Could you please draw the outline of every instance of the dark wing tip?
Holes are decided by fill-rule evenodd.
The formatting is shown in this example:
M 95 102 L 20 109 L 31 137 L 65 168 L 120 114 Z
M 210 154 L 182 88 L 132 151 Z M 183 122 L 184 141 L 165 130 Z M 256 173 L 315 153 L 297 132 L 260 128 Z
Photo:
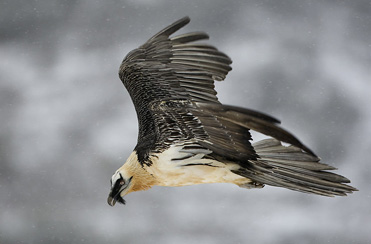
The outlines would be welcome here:
M 190 32 L 192 33 L 188 33 L 176 36 L 172 38 L 171 37 L 171 41 L 175 44 L 183 44 L 200 40 L 209 39 L 209 35 L 207 33 L 203 32 Z
M 152 40 L 159 37 L 160 36 L 164 36 L 168 37 L 172 34 L 186 25 L 190 22 L 190 18 L 187 16 L 184 17 L 176 21 L 170 25 L 166 27 L 160 31 L 148 40 Z
M 166 97 L 177 98 L 186 98 L 195 101 L 204 101 L 218 103 L 214 86 L 214 81 L 219 81 L 224 80 L 226 76 L 231 69 L 230 65 L 232 61 L 227 55 L 217 50 L 218 49 L 207 44 L 194 44 L 195 41 L 208 39 L 209 37 L 205 32 L 199 31 L 182 34 L 170 37 L 176 32 L 190 22 L 190 17 L 183 17 L 161 30 L 138 48 L 132 51 L 126 56 L 121 65 L 119 71 L 119 76 L 132 97 L 134 92 L 138 92 L 144 95 L 134 95 L 138 97 L 149 97 L 143 93 L 150 92 L 143 82 L 137 82 L 138 79 L 144 79 L 152 85 L 156 86 L 157 92 L 153 92 L 153 96 L 149 100 L 157 99 Z M 138 85 L 143 85 L 143 91 L 139 91 Z M 149 77 L 161 77 L 161 79 L 153 79 Z M 157 91 L 161 90 L 161 94 Z

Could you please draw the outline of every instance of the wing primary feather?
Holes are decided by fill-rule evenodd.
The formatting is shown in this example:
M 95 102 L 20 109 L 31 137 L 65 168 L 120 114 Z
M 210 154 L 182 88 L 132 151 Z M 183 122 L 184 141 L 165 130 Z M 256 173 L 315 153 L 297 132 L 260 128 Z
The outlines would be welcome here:
M 216 65 L 211 64 L 207 62 L 203 62 L 199 61 L 198 62 L 194 62 L 190 60 L 186 60 L 172 59 L 172 63 L 190 66 L 193 67 L 198 67 L 206 70 L 211 71 L 221 77 L 225 78 L 225 74 L 231 70 L 231 68 L 226 66 L 222 66 L 215 67 Z
M 179 44 L 181 44 L 196 41 L 200 40 L 209 39 L 209 37 L 206 33 L 202 32 L 191 32 L 193 33 L 188 33 L 181 35 L 176 36 L 171 38 L 170 40 L 172 41 L 174 45 Z
M 178 57 L 183 57 L 183 58 L 187 57 L 195 59 L 212 60 L 223 63 L 231 64 L 231 59 L 223 55 L 217 54 L 219 55 L 211 54 L 207 53 L 198 51 L 197 50 L 194 52 L 179 50 L 177 50 L 174 54 L 173 56 Z
M 180 51 L 195 52 L 211 54 L 219 56 L 223 56 L 227 58 L 228 59 L 231 64 L 232 62 L 229 57 L 225 54 L 220 52 L 215 48 L 211 46 L 207 45 L 205 45 L 201 47 L 195 46 L 193 43 L 192 45 L 188 44 L 183 44 L 179 45 L 174 45 L 173 47 L 173 51 Z
M 191 49 L 200 49 L 213 50 L 218 51 L 216 50 L 218 49 L 213 46 L 203 43 L 191 43 L 193 44 L 188 43 L 186 44 L 177 44 L 173 45 L 173 49 Z
M 197 64 L 201 63 L 208 64 L 212 66 L 217 66 L 214 68 L 219 68 L 230 72 L 231 68 L 229 65 L 229 64 L 224 63 L 206 56 L 188 56 L 172 55 L 174 56 L 169 59 L 171 60 L 175 60 L 180 61 L 191 62 L 197 65 Z
M 177 31 L 186 25 L 190 22 L 190 18 L 187 16 L 182 18 L 170 25 L 166 27 L 149 39 L 149 41 L 153 40 L 161 36 L 164 36 L 169 37 L 169 36 Z

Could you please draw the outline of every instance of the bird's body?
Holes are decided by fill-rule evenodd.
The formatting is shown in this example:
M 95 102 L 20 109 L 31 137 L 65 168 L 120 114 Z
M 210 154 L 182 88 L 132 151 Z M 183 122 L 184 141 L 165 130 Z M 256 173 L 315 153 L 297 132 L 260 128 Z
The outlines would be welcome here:
M 154 154 L 150 156 L 151 166 L 144 165 L 143 170 L 149 174 L 148 181 L 160 186 L 184 186 L 197 184 L 214 183 L 232 183 L 242 185 L 251 182 L 251 180 L 231 172 L 231 170 L 236 170 L 240 167 L 233 162 L 227 163 L 223 163 L 216 160 L 205 158 L 205 155 L 212 153 L 208 150 L 190 150 L 184 149 L 184 144 L 180 144 L 176 145 L 172 145 L 163 152 Z M 132 167 L 129 162 L 122 167 Z M 131 163 L 138 164 L 136 160 L 132 160 Z M 141 180 L 141 183 L 147 182 L 146 180 Z M 136 153 L 131 154 L 135 157 Z M 173 158 L 176 154 L 177 158 Z
M 221 104 L 218 100 L 214 88 L 214 80 L 222 81 L 231 69 L 229 57 L 208 44 L 196 44 L 192 42 L 208 38 L 207 34 L 200 32 L 189 33 L 170 38 L 170 35 L 188 23 L 190 19 L 185 17 L 162 30 L 137 49 L 129 53 L 120 66 L 119 75 L 131 97 L 137 113 L 139 125 L 138 142 L 133 152 L 123 166 L 116 171 L 111 180 L 112 188 L 108 200 L 109 205 L 114 205 L 116 201 L 124 203 L 123 196 L 133 191 L 146 190 L 155 185 L 164 186 L 182 186 L 207 183 L 232 183 L 245 188 L 262 187 L 266 184 L 304 192 L 328 196 L 345 195 L 357 189 L 345 184 L 350 181 L 342 176 L 327 171 L 335 168 L 319 162 L 320 160 L 313 152 L 290 133 L 278 126 L 279 121 L 270 116 L 253 110 Z M 250 129 L 266 135 L 270 138 L 252 144 Z M 282 142 L 291 144 L 285 147 Z

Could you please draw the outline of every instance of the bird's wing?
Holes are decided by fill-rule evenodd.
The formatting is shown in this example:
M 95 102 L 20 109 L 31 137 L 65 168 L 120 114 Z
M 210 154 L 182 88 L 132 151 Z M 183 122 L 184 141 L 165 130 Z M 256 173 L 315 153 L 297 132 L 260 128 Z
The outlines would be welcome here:
M 119 75 L 131 97 L 138 115 L 139 129 L 138 141 L 136 149 L 140 161 L 144 162 L 148 156 L 149 151 L 165 149 L 178 141 L 194 140 L 217 155 L 222 155 L 233 161 L 244 162 L 258 158 L 250 142 L 251 136 L 249 129 L 253 129 L 262 133 L 292 144 L 312 153 L 292 135 L 276 125 L 279 121 L 269 116 L 256 111 L 231 106 L 223 105 L 218 101 L 214 87 L 214 80 L 223 80 L 232 67 L 230 58 L 213 47 L 206 44 L 195 44 L 194 41 L 207 39 L 208 35 L 202 32 L 194 32 L 171 37 L 169 36 L 190 22 L 190 18 L 186 17 L 175 22 L 152 37 L 144 44 L 127 55 L 120 66 Z
M 196 41 L 209 38 L 207 34 L 202 32 L 194 32 L 171 37 L 169 36 L 190 22 L 190 18 L 185 17 L 165 28 L 151 38 L 143 45 L 129 53 L 123 61 L 119 70 L 119 76 L 129 93 L 131 97 L 138 115 L 139 129 L 138 142 L 136 150 L 144 149 L 149 150 L 154 149 L 157 142 L 163 144 L 165 139 L 174 138 L 188 139 L 194 137 L 205 137 L 205 131 L 196 128 L 199 120 L 184 107 L 192 106 L 192 102 L 201 102 L 215 104 L 219 104 L 214 87 L 214 80 L 222 81 L 230 70 L 231 61 L 229 57 L 210 45 L 193 43 Z
M 219 103 L 214 88 L 214 80 L 223 80 L 227 74 L 231 69 L 230 65 L 231 61 L 229 57 L 219 51 L 214 47 L 204 44 L 195 44 L 194 41 L 208 39 L 208 34 L 201 32 L 196 32 L 170 37 L 173 33 L 184 26 L 189 23 L 190 19 L 186 17 L 177 21 L 164 29 L 152 37 L 143 45 L 129 53 L 123 61 L 119 70 L 119 75 L 125 86 L 129 92 L 136 108 L 142 107 L 139 100 L 146 104 L 163 99 L 189 99 L 193 101 L 197 101 Z

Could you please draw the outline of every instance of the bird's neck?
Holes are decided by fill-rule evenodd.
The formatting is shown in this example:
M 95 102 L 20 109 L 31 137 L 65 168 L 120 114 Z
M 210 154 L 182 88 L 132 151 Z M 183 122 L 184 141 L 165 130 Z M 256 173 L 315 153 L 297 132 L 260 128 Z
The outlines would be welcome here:
M 133 151 L 125 163 L 120 169 L 120 171 L 126 172 L 128 176 L 133 177 L 131 183 L 131 188 L 128 193 L 132 192 L 139 191 L 147 190 L 153 186 L 156 185 L 156 179 L 149 173 L 143 167 L 140 163 L 139 164 L 138 157 L 136 151 Z

